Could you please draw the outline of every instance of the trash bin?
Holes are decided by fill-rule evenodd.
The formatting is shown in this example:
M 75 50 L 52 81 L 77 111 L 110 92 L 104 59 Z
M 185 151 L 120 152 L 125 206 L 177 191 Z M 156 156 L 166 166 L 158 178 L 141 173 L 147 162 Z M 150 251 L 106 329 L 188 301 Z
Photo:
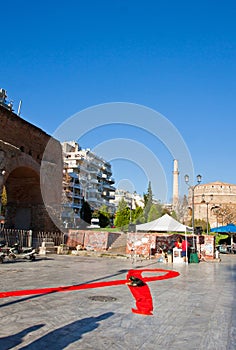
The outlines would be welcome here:
M 196 253 L 190 253 L 190 263 L 199 263 L 199 261 L 198 254 Z

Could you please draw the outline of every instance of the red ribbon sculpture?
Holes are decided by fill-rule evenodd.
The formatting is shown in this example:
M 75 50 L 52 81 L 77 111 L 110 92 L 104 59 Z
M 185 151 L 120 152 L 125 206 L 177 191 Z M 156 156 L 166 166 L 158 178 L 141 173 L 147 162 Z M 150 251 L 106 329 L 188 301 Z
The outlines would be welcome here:
M 149 287 L 148 286 L 141 278 L 142 271 L 136 270 L 130 270 L 127 275 L 127 280 L 129 281 L 127 284 L 130 290 L 136 301 L 136 309 L 132 308 L 132 312 L 134 313 L 146 315 L 152 315 L 153 307 L 152 298 Z
M 15 297 L 19 296 L 47 294 L 51 293 L 60 292 L 64 292 L 97 288 L 127 284 L 130 290 L 136 301 L 136 305 L 137 309 L 132 309 L 133 312 L 146 315 L 152 315 L 153 308 L 152 301 L 152 297 L 149 288 L 146 283 L 154 281 L 167 279 L 172 278 L 179 276 L 179 273 L 175 271 L 159 269 L 144 269 L 140 270 L 130 270 L 127 275 L 127 280 L 119 280 L 99 282 L 77 285 L 35 289 L 21 290 L 10 291 L 0 292 L 0 298 Z M 165 273 L 163 274 L 154 276 L 146 277 L 142 277 L 142 272 L 152 272 Z M 137 286 L 135 283 L 130 283 L 136 281 Z M 132 281 L 133 278 L 137 280 Z

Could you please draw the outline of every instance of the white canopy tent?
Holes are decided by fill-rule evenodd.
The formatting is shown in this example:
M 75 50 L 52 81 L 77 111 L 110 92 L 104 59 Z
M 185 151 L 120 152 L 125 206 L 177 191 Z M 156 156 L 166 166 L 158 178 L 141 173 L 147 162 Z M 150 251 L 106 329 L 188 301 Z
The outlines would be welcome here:
M 184 225 L 179 222 L 167 214 L 166 214 L 161 217 L 153 221 L 146 223 L 138 225 L 136 225 L 136 231 L 142 231 L 151 232 L 149 231 L 156 232 L 185 232 L 183 233 L 189 232 L 193 232 L 192 228 Z
M 182 224 L 167 214 L 166 214 L 161 217 L 160 218 L 150 222 L 143 224 L 141 224 L 136 226 L 136 231 L 153 232 L 175 232 L 184 233 L 186 242 L 187 240 L 186 232 L 191 232 L 194 236 L 192 228 Z M 186 249 L 186 253 L 188 254 L 188 246 Z M 186 264 L 188 264 L 188 260 L 187 258 Z M 194 239 L 193 237 L 193 241 L 194 243 Z

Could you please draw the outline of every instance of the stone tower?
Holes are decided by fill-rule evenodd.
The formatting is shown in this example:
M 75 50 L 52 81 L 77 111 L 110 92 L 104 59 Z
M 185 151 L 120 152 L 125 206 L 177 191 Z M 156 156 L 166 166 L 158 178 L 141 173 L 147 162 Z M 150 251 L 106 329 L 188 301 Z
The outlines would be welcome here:
M 178 180 L 179 175 L 178 166 L 178 160 L 175 159 L 174 161 L 173 176 L 173 197 L 172 204 L 174 208 L 177 205 L 179 198 Z

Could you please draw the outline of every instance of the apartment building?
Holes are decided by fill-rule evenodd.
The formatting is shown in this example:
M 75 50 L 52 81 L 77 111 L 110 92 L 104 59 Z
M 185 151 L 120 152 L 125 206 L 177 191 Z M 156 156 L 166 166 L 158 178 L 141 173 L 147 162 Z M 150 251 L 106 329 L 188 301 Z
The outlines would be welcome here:
M 144 201 L 143 197 L 136 193 L 137 192 L 132 193 L 126 190 L 122 189 L 116 189 L 114 198 L 112 201 L 117 209 L 118 206 L 120 201 L 123 199 L 127 202 L 128 206 L 132 208 L 132 209 L 136 209 L 138 207 L 144 207 Z
M 115 182 L 114 178 L 112 176 L 111 164 L 97 155 L 89 149 L 81 149 L 78 143 L 74 141 L 70 141 L 68 142 L 63 142 L 62 146 L 64 162 L 64 179 L 63 183 L 64 193 L 63 197 L 64 201 L 63 205 L 65 209 L 63 215 L 63 216 L 66 221 L 66 217 L 73 216 L 72 220 L 76 226 L 76 221 L 79 220 L 79 215 L 84 199 L 88 202 L 93 210 L 99 210 L 104 205 L 106 205 L 111 213 L 115 213 L 115 205 L 110 201 L 114 199 L 115 186 L 113 186 Z

